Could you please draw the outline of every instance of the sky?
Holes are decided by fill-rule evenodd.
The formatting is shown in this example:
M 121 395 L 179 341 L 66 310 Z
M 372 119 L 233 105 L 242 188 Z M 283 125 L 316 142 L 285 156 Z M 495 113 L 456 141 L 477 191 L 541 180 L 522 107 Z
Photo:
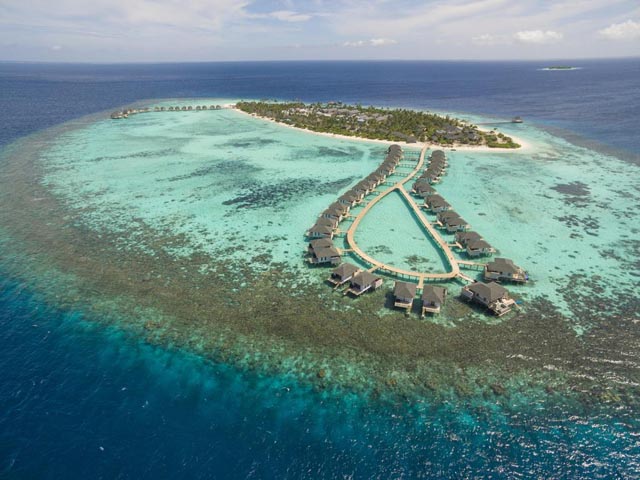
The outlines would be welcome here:
M 466 59 L 489 60 L 511 59 L 532 60 L 640 56 L 640 0 L 616 0 L 281 0 L 0 0 L 0 61 L 108 62 L 224 61 L 243 60 L 445 60 Z

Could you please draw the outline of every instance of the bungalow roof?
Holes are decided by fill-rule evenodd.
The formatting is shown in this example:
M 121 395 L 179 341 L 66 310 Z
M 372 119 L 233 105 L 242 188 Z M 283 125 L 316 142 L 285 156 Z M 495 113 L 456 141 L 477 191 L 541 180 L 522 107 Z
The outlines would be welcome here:
M 367 271 L 363 271 L 355 275 L 352 279 L 352 283 L 361 287 L 366 287 L 371 285 L 380 278 Z
M 486 249 L 491 248 L 491 245 L 483 239 L 482 238 L 472 241 L 468 241 L 467 245 L 469 249 L 473 250 Z
M 512 260 L 504 258 L 495 258 L 494 261 L 487 263 L 487 270 L 495 272 L 508 273 L 514 274 L 519 272 L 518 267 L 514 264 Z
M 325 258 L 340 257 L 341 255 L 339 251 L 334 247 L 322 247 L 315 250 L 314 249 L 314 254 L 316 258 Z
M 497 283 L 493 282 L 487 283 L 480 282 L 476 282 L 469 286 L 467 288 L 476 295 L 482 296 L 488 300 L 488 304 L 505 297 L 508 296 L 508 291 L 503 287 Z
M 444 288 L 431 285 L 427 285 L 423 287 L 422 296 L 421 297 L 423 301 L 433 304 L 438 303 L 443 304 L 445 299 L 446 294 L 446 290 Z
M 332 275 L 343 277 L 347 277 L 351 276 L 360 270 L 357 266 L 349 263 L 344 263 L 333 270 Z
M 417 285 L 413 283 L 400 281 L 396 281 L 394 287 L 394 296 L 397 298 L 411 298 L 415 297 L 417 289 Z
M 334 246 L 333 241 L 329 238 L 319 238 L 321 239 L 316 239 L 309 242 L 309 246 L 314 250 L 320 249 L 323 248 L 332 247 Z

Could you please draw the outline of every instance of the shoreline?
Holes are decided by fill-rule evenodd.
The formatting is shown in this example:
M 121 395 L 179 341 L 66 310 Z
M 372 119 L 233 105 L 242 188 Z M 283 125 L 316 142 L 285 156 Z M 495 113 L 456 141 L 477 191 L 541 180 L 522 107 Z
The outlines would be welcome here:
M 516 153 L 529 152 L 532 148 L 532 144 L 521 139 L 523 138 L 508 135 L 521 146 L 515 149 L 505 148 L 492 148 L 485 145 L 458 145 L 444 146 L 426 142 L 419 142 L 413 143 L 376 139 L 324 132 L 320 132 L 305 128 L 298 127 L 277 121 L 273 119 L 242 111 L 233 105 L 223 105 L 222 108 L 228 109 L 251 117 L 265 121 L 284 127 L 299 131 L 336 139 L 352 140 L 352 141 L 376 143 L 386 145 L 397 144 L 408 148 L 421 149 L 426 145 L 428 148 L 439 149 L 446 151 L 462 151 L 484 153 L 490 152 L 501 153 Z

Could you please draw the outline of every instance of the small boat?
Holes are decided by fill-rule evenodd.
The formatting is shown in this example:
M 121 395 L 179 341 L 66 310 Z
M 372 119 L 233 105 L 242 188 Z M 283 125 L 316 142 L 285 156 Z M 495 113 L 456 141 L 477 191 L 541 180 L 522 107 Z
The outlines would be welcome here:
M 523 119 L 519 116 L 515 116 L 517 117 L 512 118 L 511 123 L 523 123 Z

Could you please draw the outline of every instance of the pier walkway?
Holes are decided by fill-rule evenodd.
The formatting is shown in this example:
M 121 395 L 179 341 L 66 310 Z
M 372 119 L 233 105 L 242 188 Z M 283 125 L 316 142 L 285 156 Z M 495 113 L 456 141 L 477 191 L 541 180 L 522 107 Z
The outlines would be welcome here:
M 458 261 L 454 256 L 449 245 L 442 238 L 432 225 L 425 217 L 420 208 L 412 197 L 407 192 L 404 187 L 423 167 L 425 160 L 426 152 L 428 147 L 426 145 L 422 148 L 418 162 L 412 171 L 402 179 L 381 192 L 364 207 L 354 218 L 352 223 L 346 233 L 346 239 L 350 250 L 368 264 L 372 266 L 371 271 L 381 270 L 400 277 L 418 280 L 418 287 L 422 288 L 425 281 L 449 280 L 459 278 L 469 282 L 474 280 L 460 272 L 460 266 Z M 398 191 L 404 198 L 433 240 L 449 262 L 450 271 L 443 273 L 425 273 L 406 270 L 387 265 L 366 254 L 357 244 L 354 238 L 357 229 L 361 221 L 375 204 L 394 191 Z

